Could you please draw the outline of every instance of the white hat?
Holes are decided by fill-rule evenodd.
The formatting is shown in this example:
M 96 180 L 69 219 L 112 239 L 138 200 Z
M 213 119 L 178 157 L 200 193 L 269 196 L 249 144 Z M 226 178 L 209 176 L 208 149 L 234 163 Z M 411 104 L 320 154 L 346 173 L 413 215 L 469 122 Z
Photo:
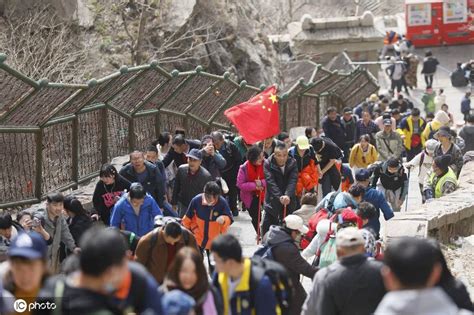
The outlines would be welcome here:
M 302 218 L 296 215 L 289 215 L 284 218 L 285 226 L 289 229 L 293 230 L 297 230 L 304 234 L 306 234 L 309 230 L 304 224 Z
M 358 229 L 354 227 L 347 227 L 337 232 L 336 237 L 336 246 L 341 247 L 349 247 L 359 245 L 365 245 L 365 240 L 364 240 L 362 232 Z
M 428 139 L 425 144 L 426 148 L 426 151 L 430 153 L 434 153 L 439 142 L 433 139 Z

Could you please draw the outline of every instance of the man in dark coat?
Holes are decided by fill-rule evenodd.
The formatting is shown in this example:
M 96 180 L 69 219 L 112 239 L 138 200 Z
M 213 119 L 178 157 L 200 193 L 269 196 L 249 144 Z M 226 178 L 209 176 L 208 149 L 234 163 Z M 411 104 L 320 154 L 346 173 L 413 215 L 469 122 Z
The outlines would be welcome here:
M 296 215 L 288 215 L 284 220 L 284 226 L 271 226 L 266 238 L 266 245 L 270 247 L 274 260 L 283 265 L 288 272 L 294 287 L 294 294 L 290 310 L 290 314 L 300 314 L 302 306 L 306 297 L 306 293 L 300 281 L 300 275 L 304 275 L 312 280 L 318 269 L 309 264 L 300 254 L 298 248 L 294 242 L 300 235 L 308 233 L 308 228 L 303 225 L 303 219 Z
M 296 197 L 295 193 L 298 176 L 298 172 L 296 162 L 293 158 L 289 156 L 287 147 L 283 142 L 277 141 L 275 148 L 275 152 L 265 161 L 264 168 L 265 177 L 267 185 L 267 190 L 265 196 L 264 208 L 265 212 L 262 225 L 262 236 L 269 230 L 270 225 L 276 225 L 280 223 L 284 216 L 286 211 L 286 215 L 290 214 L 296 209 Z
M 145 160 L 144 152 L 139 151 L 135 151 L 130 154 L 130 163 L 125 165 L 120 171 L 119 174 L 132 183 L 138 182 L 145 188 L 146 192 L 152 196 L 161 209 L 163 209 L 165 205 L 165 184 L 164 186 L 165 179 L 164 174 L 161 173 L 157 166 Z
M 325 136 L 329 138 L 340 148 L 344 148 L 346 139 L 345 138 L 345 131 L 343 126 L 341 122 L 341 119 L 337 112 L 336 108 L 330 107 L 327 111 L 327 115 L 324 119 L 322 123 L 322 127 L 324 131 Z
M 221 132 L 216 131 L 211 133 L 216 150 L 223 156 L 226 161 L 226 166 L 221 171 L 222 178 L 226 181 L 229 191 L 227 195 L 229 206 L 231 209 L 233 216 L 238 216 L 237 202 L 237 198 L 238 190 L 236 184 L 237 176 L 242 159 L 242 157 L 236 145 L 231 141 L 226 140 Z
M 368 260 L 365 254 L 365 241 L 361 231 L 354 227 L 348 227 L 339 231 L 336 236 L 336 245 L 338 261 L 325 268 L 321 269 L 314 278 L 312 288 L 303 306 L 302 315 L 318 314 L 331 315 L 335 315 L 372 314 L 383 297 L 386 291 L 384 285 L 381 273 L 383 263 L 373 260 Z

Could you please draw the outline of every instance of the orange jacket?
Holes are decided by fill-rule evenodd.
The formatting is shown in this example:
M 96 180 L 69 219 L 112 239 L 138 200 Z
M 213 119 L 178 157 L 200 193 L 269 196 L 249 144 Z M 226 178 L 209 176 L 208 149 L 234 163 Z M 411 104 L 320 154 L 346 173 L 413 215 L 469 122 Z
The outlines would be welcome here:
M 315 164 L 314 160 L 310 160 L 310 163 L 304 168 L 301 171 L 298 175 L 298 179 L 296 187 L 296 195 L 301 197 L 303 190 L 308 191 L 312 190 L 313 188 L 317 186 L 319 181 L 318 170 Z
M 194 235 L 197 243 L 200 248 L 210 249 L 213 239 L 220 235 L 225 233 L 233 221 L 232 213 L 227 202 L 223 197 L 219 197 L 218 201 L 215 205 L 211 206 L 208 205 L 203 202 L 203 194 L 199 194 L 191 200 L 187 211 L 182 220 L 183 226 L 190 230 Z M 217 222 L 217 219 L 222 215 L 225 221 L 222 225 Z

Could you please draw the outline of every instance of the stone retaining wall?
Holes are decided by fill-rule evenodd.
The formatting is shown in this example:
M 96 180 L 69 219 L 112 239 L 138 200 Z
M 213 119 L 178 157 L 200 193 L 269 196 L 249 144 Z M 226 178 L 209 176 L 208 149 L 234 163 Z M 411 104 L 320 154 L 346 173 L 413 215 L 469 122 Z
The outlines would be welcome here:
M 442 242 L 449 242 L 450 238 L 457 236 L 468 236 L 474 234 L 474 162 L 470 162 L 464 165 L 459 178 L 460 186 L 456 191 L 448 195 L 425 204 L 414 211 L 399 213 L 392 219 L 387 222 L 385 233 L 388 242 L 393 239 L 405 236 L 426 237 L 434 237 Z

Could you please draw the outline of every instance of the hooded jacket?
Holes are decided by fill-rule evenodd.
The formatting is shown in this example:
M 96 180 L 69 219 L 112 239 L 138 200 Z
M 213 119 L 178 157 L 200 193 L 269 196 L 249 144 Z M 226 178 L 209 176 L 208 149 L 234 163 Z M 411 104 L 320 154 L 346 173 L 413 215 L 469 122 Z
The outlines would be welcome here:
M 281 226 L 271 226 L 269 231 L 266 236 L 266 244 L 272 248 L 272 253 L 275 261 L 276 261 L 285 267 L 294 286 L 294 296 L 291 314 L 298 314 L 303 303 L 306 295 L 305 291 L 299 279 L 301 274 L 302 275 L 312 279 L 316 273 L 318 269 L 309 264 L 300 254 L 298 248 L 288 232 Z
M 435 287 L 419 290 L 408 290 L 394 291 L 387 293 L 380 303 L 375 312 L 375 315 L 392 315 L 405 314 L 428 315 L 451 315 L 472 314 L 470 311 L 460 310 L 441 288 Z
M 284 172 L 278 167 L 273 154 L 264 163 L 264 170 L 267 187 L 265 198 L 265 203 L 264 207 L 265 211 L 278 218 L 283 212 L 283 206 L 280 202 L 280 197 L 287 194 L 291 199 L 290 203 L 287 207 L 287 214 L 291 214 L 296 208 L 296 198 L 295 194 L 298 177 L 298 173 L 296 161 L 289 156 L 284 168 Z
M 448 126 L 449 124 L 449 116 L 443 111 L 438 111 L 435 116 L 435 117 L 432 121 L 427 124 L 422 134 L 422 138 L 423 144 L 426 140 L 434 138 L 433 137 L 434 133 L 439 130 L 440 126 Z

